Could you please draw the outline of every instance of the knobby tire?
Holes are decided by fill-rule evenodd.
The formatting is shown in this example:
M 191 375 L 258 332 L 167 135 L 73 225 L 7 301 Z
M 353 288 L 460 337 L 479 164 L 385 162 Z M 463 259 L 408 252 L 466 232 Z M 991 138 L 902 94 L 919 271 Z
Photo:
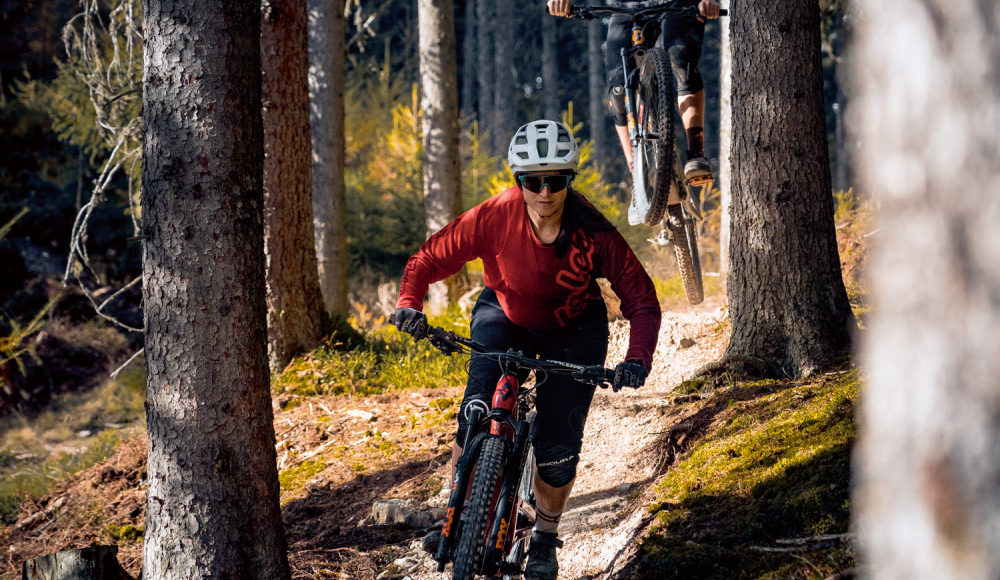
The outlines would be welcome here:
M 672 234 L 673 246 L 678 265 L 685 294 L 690 304 L 695 305 L 700 304 L 704 298 L 700 261 L 697 246 L 696 224 L 692 220 L 688 219 L 680 203 L 668 207 L 668 217 L 667 222 Z
M 496 438 L 489 438 L 483 444 L 480 450 L 469 505 L 465 512 L 461 536 L 454 560 L 453 580 L 473 580 L 478 574 L 481 566 L 486 536 L 492 513 L 496 487 L 500 485 L 504 454 L 504 442 Z
M 677 100 L 675 81 L 666 51 L 657 48 L 647 50 L 639 75 L 639 86 L 636 91 L 636 113 L 639 124 L 646 132 L 655 134 L 658 139 L 648 140 L 641 138 L 635 152 L 643 157 L 643 163 L 634 162 L 635 172 L 633 178 L 638 183 L 633 195 L 645 194 L 645 200 L 635 205 L 640 208 L 648 207 L 647 214 L 640 216 L 644 225 L 655 226 L 660 222 L 667 207 L 671 186 L 676 178 L 674 163 L 675 147 L 674 107 Z

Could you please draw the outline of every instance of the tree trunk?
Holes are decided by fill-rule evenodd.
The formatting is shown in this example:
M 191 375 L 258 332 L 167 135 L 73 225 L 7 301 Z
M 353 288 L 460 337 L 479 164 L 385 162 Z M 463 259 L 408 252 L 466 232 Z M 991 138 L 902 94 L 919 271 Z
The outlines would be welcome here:
M 602 21 L 599 17 L 588 22 L 588 52 L 589 64 L 588 68 L 589 100 L 589 113 L 590 135 L 594 145 L 594 162 L 598 165 L 603 165 L 605 161 L 605 119 L 603 98 L 604 94 L 605 80 L 602 45 L 604 37 Z
M 559 93 L 558 46 L 558 33 L 557 18 L 545 14 L 542 18 L 543 52 L 542 61 L 543 97 L 544 115 L 546 120 L 559 121 L 561 111 Z
M 326 310 L 334 316 L 345 316 L 348 311 L 348 266 L 346 200 L 344 176 L 345 172 L 344 94 L 345 28 L 343 0 L 307 0 L 309 20 L 308 24 L 310 76 L 310 119 L 312 150 L 312 199 L 313 219 L 320 286 Z
M 729 269 L 730 221 L 730 209 L 732 182 L 731 161 L 732 137 L 732 48 L 730 40 L 730 20 L 725 16 L 720 22 L 721 31 L 720 54 L 720 118 L 719 141 L 719 179 L 717 184 L 720 190 L 720 248 L 719 273 L 725 281 Z M 730 9 L 730 0 L 721 0 L 720 7 L 724 9 Z
M 854 75 L 860 91 L 851 101 L 858 107 L 864 155 L 859 158 L 867 190 L 878 193 L 881 205 L 878 241 L 870 271 L 876 309 L 865 342 L 866 373 L 870 378 L 863 397 L 859 423 L 863 428 L 855 458 L 858 473 L 853 506 L 865 538 L 861 546 L 869 579 L 989 579 L 1000 578 L 1000 501 L 1000 416 L 996 411 L 1000 368 L 1000 231 L 997 227 L 1000 210 L 998 150 L 1000 143 L 997 112 L 1000 108 L 1000 15 L 994 4 L 967 0 L 908 0 L 893 3 L 865 0 L 857 8 Z
M 476 33 L 475 0 L 466 0 L 463 19 L 464 27 L 462 57 L 463 62 L 462 85 L 462 107 L 463 115 L 471 115 L 475 110 L 476 80 Z
M 438 231 L 459 215 L 462 211 L 459 141 L 460 136 L 455 52 L 454 9 L 452 0 L 419 0 L 420 59 L 423 148 L 424 193 L 428 237 Z M 453 277 L 431 286 L 429 301 L 431 311 L 441 312 L 448 303 L 458 299 L 458 278 Z
M 143 194 L 145 348 L 147 365 L 148 486 L 143 574 L 145 579 L 234 578 L 263 580 L 290 577 L 281 517 L 267 356 L 263 206 L 263 135 L 261 109 L 260 2 L 211 3 L 183 0 L 169 4 L 149 2 L 144 5 Z
M 477 55 L 478 65 L 477 69 L 478 99 L 478 112 L 477 116 L 481 131 L 492 130 L 494 92 L 494 63 L 492 38 L 491 34 L 494 24 L 494 5 L 493 0 L 475 0 L 477 13 Z
M 296 354 L 313 349 L 322 339 L 323 302 L 319 284 L 312 214 L 312 186 L 308 80 L 307 17 L 305 0 L 263 0 L 262 7 L 261 61 L 263 74 L 262 96 L 265 156 L 264 167 L 264 215 L 267 270 L 268 349 L 271 373 L 280 373 Z
M 814 0 L 793 0 L 778 4 L 761 0 L 750 0 L 735 4 L 731 24 L 733 55 L 732 124 L 733 128 L 730 266 L 727 287 L 733 331 L 727 354 L 753 357 L 764 360 L 778 376 L 804 376 L 826 366 L 850 345 L 854 319 L 842 279 L 833 218 L 833 203 L 822 91 L 819 6 Z
M 515 102 L 513 63 L 514 42 L 517 35 L 515 28 L 515 0 L 495 0 L 496 12 L 494 24 L 495 54 L 494 117 L 491 123 L 493 146 L 495 152 L 505 157 L 514 132 L 517 128 L 517 116 Z

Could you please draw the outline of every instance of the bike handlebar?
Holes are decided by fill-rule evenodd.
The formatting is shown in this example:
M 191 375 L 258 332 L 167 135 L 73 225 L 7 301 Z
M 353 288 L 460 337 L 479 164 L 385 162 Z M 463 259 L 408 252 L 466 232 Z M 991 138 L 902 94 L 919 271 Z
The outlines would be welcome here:
M 632 9 L 628 8 L 604 6 L 571 6 L 570 12 L 566 17 L 587 20 L 592 20 L 604 14 L 626 14 L 634 16 L 642 15 L 647 16 L 662 13 L 666 13 L 670 12 L 697 17 L 701 15 L 696 6 L 681 7 L 659 6 Z M 720 9 L 719 14 L 720 17 L 729 16 L 729 9 Z M 546 12 L 549 13 L 547 5 Z
M 546 373 L 562 374 L 583 383 L 598 386 L 613 384 L 615 371 L 599 365 L 581 365 L 559 361 L 532 358 L 511 350 L 504 352 L 491 351 L 487 346 L 451 331 L 446 331 L 442 328 L 428 325 L 427 330 L 427 340 L 436 348 L 447 356 L 456 353 L 467 353 L 497 359 L 503 358 L 516 363 L 521 367 Z M 395 324 L 395 314 L 389 317 L 389 324 Z

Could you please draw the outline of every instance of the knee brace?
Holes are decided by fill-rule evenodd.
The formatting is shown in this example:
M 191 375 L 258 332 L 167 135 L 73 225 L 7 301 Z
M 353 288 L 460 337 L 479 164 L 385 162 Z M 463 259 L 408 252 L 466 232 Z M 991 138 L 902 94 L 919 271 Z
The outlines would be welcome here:
M 565 445 L 541 443 L 534 448 L 536 466 L 540 479 L 548 485 L 554 488 L 563 487 L 571 482 L 575 476 L 579 457 L 578 453 Z
M 609 108 L 612 114 L 616 126 L 624 126 L 627 124 L 625 99 L 624 89 L 622 85 L 618 84 L 612 87 L 609 91 Z
M 678 96 L 683 96 L 693 94 L 700 91 L 704 88 L 703 81 L 688 47 L 682 44 L 675 44 L 667 49 L 669 58 L 676 82 Z

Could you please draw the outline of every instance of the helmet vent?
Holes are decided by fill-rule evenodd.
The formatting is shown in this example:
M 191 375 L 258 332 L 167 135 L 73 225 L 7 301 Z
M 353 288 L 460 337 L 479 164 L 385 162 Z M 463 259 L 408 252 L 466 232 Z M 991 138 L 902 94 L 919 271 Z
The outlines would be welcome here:
M 528 143 L 526 136 L 522 135 L 518 135 L 515 140 L 515 144 L 523 145 Z
M 558 137 L 558 142 L 570 142 L 570 137 L 568 133 L 564 131 L 560 131 Z
M 538 139 L 536 143 L 538 153 L 540 157 L 544 158 L 548 156 L 548 146 L 549 144 L 547 139 Z
M 567 155 L 571 153 L 571 150 L 567 149 L 561 149 L 557 151 L 557 156 L 561 157 Z
M 517 156 L 522 159 L 526 159 L 525 160 L 529 159 L 529 155 L 525 152 L 517 152 Z

